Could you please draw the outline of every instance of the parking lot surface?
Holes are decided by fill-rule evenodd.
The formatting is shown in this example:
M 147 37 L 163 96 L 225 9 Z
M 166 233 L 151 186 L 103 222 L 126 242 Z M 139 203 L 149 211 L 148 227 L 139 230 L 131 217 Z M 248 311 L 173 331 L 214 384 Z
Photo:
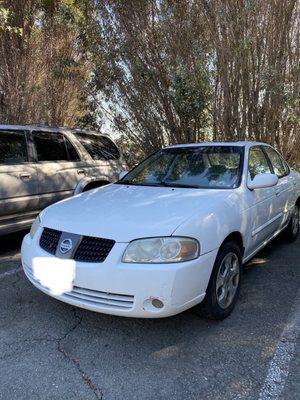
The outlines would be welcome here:
M 27 280 L 20 268 L 20 246 L 23 233 L 0 238 L 0 400 L 71 399 L 81 400 L 98 399 L 108 400 L 117 399 L 156 399 L 215 399 L 299 399 L 300 347 L 299 335 L 300 325 L 300 303 L 299 298 L 300 276 L 300 240 L 290 246 L 278 239 L 257 255 L 244 269 L 242 288 L 237 307 L 229 318 L 221 322 L 215 322 L 202 319 L 191 310 L 171 318 L 154 320 L 130 319 L 99 314 L 76 308 L 53 299 L 35 289 Z

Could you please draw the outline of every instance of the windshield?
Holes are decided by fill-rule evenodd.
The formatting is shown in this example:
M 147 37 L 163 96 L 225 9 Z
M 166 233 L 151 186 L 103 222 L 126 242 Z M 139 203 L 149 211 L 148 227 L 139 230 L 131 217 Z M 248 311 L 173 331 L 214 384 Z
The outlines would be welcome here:
M 149 186 L 163 186 L 222 189 L 235 188 L 239 186 L 241 175 L 243 155 L 244 150 L 243 147 L 233 146 L 198 146 L 196 147 L 187 147 L 163 149 L 149 157 L 127 174 L 124 178 L 117 182 L 119 184 L 125 184 Z

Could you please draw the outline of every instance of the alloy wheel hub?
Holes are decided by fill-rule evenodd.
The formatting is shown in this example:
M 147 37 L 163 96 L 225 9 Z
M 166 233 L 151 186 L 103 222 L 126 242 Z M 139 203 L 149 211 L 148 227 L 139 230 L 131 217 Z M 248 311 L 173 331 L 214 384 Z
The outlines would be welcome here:
M 238 287 L 240 274 L 239 267 L 239 259 L 235 253 L 230 253 L 225 256 L 222 262 L 219 269 L 217 278 L 216 293 L 218 303 L 221 308 L 226 309 L 231 305 L 233 301 Z

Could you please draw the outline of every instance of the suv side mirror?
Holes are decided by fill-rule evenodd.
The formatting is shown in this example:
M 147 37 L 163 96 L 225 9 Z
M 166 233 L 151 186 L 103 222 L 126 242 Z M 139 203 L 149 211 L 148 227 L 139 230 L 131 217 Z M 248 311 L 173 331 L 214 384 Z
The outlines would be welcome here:
M 120 180 L 129 172 L 127 171 L 121 171 L 119 174 L 119 180 Z
M 276 186 L 278 182 L 278 178 L 277 175 L 269 173 L 263 173 L 255 176 L 254 179 L 249 182 L 248 183 L 248 189 L 253 190 L 261 188 L 267 188 L 271 187 Z

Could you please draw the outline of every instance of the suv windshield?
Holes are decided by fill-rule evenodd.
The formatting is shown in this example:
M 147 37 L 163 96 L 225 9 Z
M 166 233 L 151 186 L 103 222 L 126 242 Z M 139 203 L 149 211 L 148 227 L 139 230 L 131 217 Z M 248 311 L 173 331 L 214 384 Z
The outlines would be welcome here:
M 244 151 L 243 147 L 233 146 L 199 146 L 195 147 L 186 147 L 163 149 L 149 157 L 127 174 L 124 178 L 117 182 L 119 184 L 125 184 L 149 186 L 166 186 L 196 188 L 228 189 L 238 187 L 240 183 Z

